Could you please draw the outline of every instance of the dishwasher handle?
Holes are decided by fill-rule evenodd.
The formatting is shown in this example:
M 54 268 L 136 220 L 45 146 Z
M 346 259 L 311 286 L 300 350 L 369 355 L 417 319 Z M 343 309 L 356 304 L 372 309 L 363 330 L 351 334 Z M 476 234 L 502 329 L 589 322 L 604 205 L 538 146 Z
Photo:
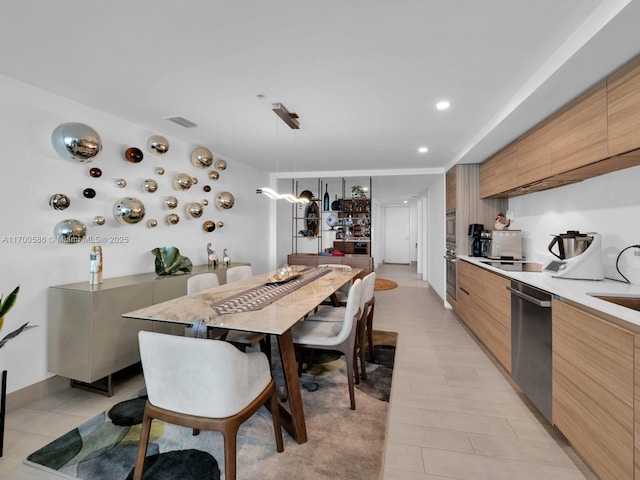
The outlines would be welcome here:
M 540 307 L 547 308 L 551 308 L 552 304 L 551 301 L 545 300 L 541 300 L 532 296 L 526 294 L 507 285 L 506 289 L 510 291 L 514 295 L 518 296 L 518 297 L 536 305 Z

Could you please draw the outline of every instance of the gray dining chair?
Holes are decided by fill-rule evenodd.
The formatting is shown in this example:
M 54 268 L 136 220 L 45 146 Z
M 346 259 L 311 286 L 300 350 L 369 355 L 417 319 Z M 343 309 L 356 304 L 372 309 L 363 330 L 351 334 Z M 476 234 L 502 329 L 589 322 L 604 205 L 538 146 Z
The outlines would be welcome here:
M 145 405 L 133 480 L 141 480 L 143 473 L 152 420 L 157 420 L 194 429 L 194 434 L 204 429 L 222 432 L 224 444 L 224 467 L 226 480 L 236 480 L 236 440 L 239 427 L 265 404 L 269 403 L 272 416 L 277 452 L 284 451 L 279 412 L 279 407 L 275 384 L 266 356 L 261 352 L 244 353 L 224 341 L 183 337 L 152 332 L 142 331 L 138 335 L 142 367 L 148 398 Z
M 242 266 L 237 266 L 229 268 L 226 272 L 226 283 L 232 283 L 236 281 L 248 278 L 253 276 L 253 271 L 251 266 L 245 265 L 240 265 Z

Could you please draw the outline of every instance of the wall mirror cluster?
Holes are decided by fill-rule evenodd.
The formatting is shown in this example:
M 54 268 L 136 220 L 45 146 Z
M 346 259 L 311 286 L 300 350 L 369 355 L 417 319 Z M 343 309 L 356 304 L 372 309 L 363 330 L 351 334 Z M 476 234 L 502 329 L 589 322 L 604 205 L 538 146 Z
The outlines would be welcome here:
M 125 178 L 112 178 L 118 188 L 136 189 L 136 194 L 130 194 L 114 199 L 111 215 L 118 225 L 133 225 L 141 222 L 148 216 L 145 203 L 155 205 L 165 210 L 172 210 L 164 216 L 164 223 L 170 226 L 177 225 L 181 219 L 181 215 L 188 220 L 197 220 L 207 216 L 208 198 L 197 201 L 184 199 L 182 204 L 177 195 L 188 191 L 192 193 L 198 188 L 205 194 L 212 192 L 212 186 L 206 182 L 202 187 L 197 187 L 200 178 L 181 172 L 166 180 L 159 178 L 165 174 L 165 168 L 157 165 L 152 171 L 156 178 L 149 177 L 131 183 Z M 75 122 L 60 124 L 52 133 L 51 143 L 58 155 L 64 159 L 81 164 L 92 162 L 98 157 L 102 150 L 102 141 L 98 133 L 90 126 Z M 210 149 L 199 145 L 190 152 L 188 165 L 205 171 L 205 182 L 220 180 L 220 171 L 226 170 L 228 165 L 226 160 L 216 157 Z M 54 228 L 54 235 L 59 243 L 78 243 L 86 236 L 87 226 L 81 220 L 69 218 L 58 222 Z M 164 156 L 169 152 L 170 146 L 169 141 L 161 135 L 152 135 L 147 140 L 147 151 L 155 156 Z M 68 209 L 71 205 L 71 197 L 64 193 L 53 193 L 49 199 L 49 204 L 52 209 L 60 211 Z M 124 160 L 132 164 L 139 164 L 144 168 L 145 153 L 139 148 L 130 146 L 123 153 Z M 214 195 L 216 209 L 227 210 L 234 206 L 235 200 L 231 192 L 221 191 Z M 205 219 L 202 225 L 203 231 L 208 233 L 224 226 L 224 222 Z M 92 199 L 100 195 L 100 191 L 92 187 L 82 188 L 82 198 Z M 107 217 L 97 213 L 90 222 L 95 226 L 101 226 L 107 224 Z M 93 179 L 103 178 L 103 168 L 91 167 L 87 174 Z M 154 228 L 161 224 L 156 218 L 147 219 L 146 224 L 148 228 Z M 168 195 L 156 196 L 158 192 L 172 193 Z M 179 212 L 178 207 L 183 208 L 184 214 Z M 113 165 L 116 171 L 118 165 Z

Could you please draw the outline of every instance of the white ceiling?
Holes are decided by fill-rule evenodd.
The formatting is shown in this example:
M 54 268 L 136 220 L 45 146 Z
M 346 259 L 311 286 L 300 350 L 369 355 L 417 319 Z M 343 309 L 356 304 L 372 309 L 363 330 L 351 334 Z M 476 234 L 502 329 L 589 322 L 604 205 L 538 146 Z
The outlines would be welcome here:
M 150 131 L 208 147 L 223 158 L 243 162 L 271 172 L 371 171 L 376 176 L 404 174 L 388 198 L 420 193 L 444 167 L 482 161 L 593 83 L 640 51 L 640 0 L 325 0 L 318 2 L 303 0 L 112 0 L 108 1 L 64 0 L 30 2 L 4 1 L 0 21 L 0 73 L 148 127 Z M 290 130 L 270 109 L 278 101 L 300 116 L 301 130 Z M 187 130 L 162 118 L 179 115 L 199 125 Z M 447 98 L 452 106 L 447 112 L 437 112 L 435 102 Z M 427 155 L 416 152 L 423 144 L 429 148 Z M 374 196 L 387 199 L 381 188 Z

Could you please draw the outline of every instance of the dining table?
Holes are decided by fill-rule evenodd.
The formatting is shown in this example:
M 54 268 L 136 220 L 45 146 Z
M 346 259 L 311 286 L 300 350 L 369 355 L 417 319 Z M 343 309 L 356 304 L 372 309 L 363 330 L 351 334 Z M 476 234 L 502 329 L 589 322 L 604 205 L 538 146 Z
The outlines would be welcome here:
M 274 274 L 264 273 L 241 280 L 170 300 L 122 314 L 127 318 L 175 324 L 206 326 L 207 330 L 222 329 L 261 333 L 274 336 L 277 340 L 282 366 L 288 407 L 281 401 L 279 405 L 283 428 L 300 444 L 307 442 L 307 434 L 296 357 L 291 329 L 343 286 L 351 282 L 362 270 L 355 268 L 348 270 L 319 267 L 290 266 L 285 279 Z

